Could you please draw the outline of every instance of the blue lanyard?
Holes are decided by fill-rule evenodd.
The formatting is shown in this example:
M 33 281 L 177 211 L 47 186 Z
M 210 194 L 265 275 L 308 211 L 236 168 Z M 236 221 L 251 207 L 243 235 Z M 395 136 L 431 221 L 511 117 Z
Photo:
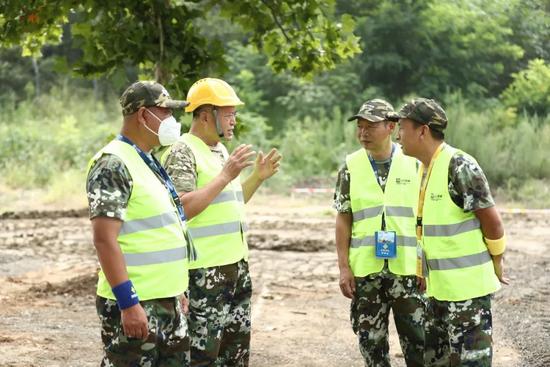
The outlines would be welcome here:
M 142 159 L 154 173 L 156 173 L 162 180 L 164 185 L 170 193 L 173 201 L 177 209 L 182 222 L 186 222 L 186 219 L 182 205 L 174 185 L 170 177 L 162 166 L 154 156 L 149 156 L 130 140 L 126 137 L 118 133 L 116 139 L 130 145 L 135 149 Z

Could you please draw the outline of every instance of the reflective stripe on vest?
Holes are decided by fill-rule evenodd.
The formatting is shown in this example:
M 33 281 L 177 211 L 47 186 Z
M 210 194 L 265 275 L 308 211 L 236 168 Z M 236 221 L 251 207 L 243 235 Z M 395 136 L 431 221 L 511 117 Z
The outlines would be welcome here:
M 364 219 L 376 217 L 380 215 L 384 209 L 384 206 L 376 206 L 378 207 L 366 208 L 353 213 L 353 221 L 359 221 Z M 385 206 L 385 212 L 387 216 L 400 217 L 414 217 L 414 213 L 413 208 L 409 207 L 397 206 Z
M 386 211 L 386 215 L 388 216 L 399 217 L 408 217 L 413 218 L 415 217 L 413 208 L 409 207 L 389 206 L 385 207 Z
M 194 240 L 195 239 L 205 237 L 223 235 L 227 234 L 236 233 L 240 233 L 241 229 L 245 232 L 247 231 L 247 226 L 238 221 L 233 222 L 224 223 L 207 226 L 193 228 L 189 228 L 189 232 Z
M 356 222 L 364 219 L 377 217 L 381 214 L 383 210 L 383 206 L 376 206 L 378 207 L 374 207 L 362 209 L 353 213 L 353 220 Z
M 188 277 L 187 243 L 184 235 L 185 224 L 180 221 L 176 208 L 169 193 L 164 185 L 144 162 L 132 146 L 115 139 L 95 155 L 88 165 L 88 171 L 103 154 L 111 154 L 116 156 L 123 162 L 131 177 L 133 184 L 126 211 L 117 240 L 125 260 L 126 269 L 140 299 L 144 300 L 173 297 L 180 295 L 187 289 Z M 103 271 L 99 272 L 97 294 L 103 298 L 115 299 L 110 286 Z
M 428 270 L 428 295 L 442 301 L 462 301 L 487 295 L 496 291 L 501 286 L 494 272 L 493 263 L 484 243 L 479 221 L 473 213 L 465 211 L 453 202 L 448 189 L 449 166 L 454 154 L 464 154 L 449 146 L 445 145 L 435 160 L 426 190 L 426 197 L 423 210 L 423 230 L 422 245 L 426 258 Z
M 416 218 L 414 213 L 416 209 L 419 189 L 416 159 L 402 155 L 401 149 L 397 148 L 393 157 L 384 192 L 377 181 L 365 150 L 361 149 L 351 154 L 346 157 L 346 164 L 350 174 L 350 191 L 351 207 L 353 215 L 352 236 L 350 240 L 349 259 L 350 266 L 354 275 L 360 277 L 381 271 L 384 265 L 384 260 L 375 257 L 374 236 L 376 231 L 381 230 L 383 213 L 385 216 L 386 230 L 395 231 L 397 236 L 397 258 L 388 260 L 389 270 L 393 273 L 401 275 L 411 275 L 415 273 L 416 251 L 415 222 Z
M 190 264 L 190 268 L 194 269 L 221 266 L 234 263 L 242 259 L 248 259 L 248 248 L 245 235 L 247 230 L 244 213 L 244 199 L 239 176 L 224 188 L 203 211 L 188 221 L 188 230 L 197 251 L 198 259 Z M 223 170 L 222 161 L 201 139 L 191 134 L 184 134 L 178 144 L 186 144 L 194 155 L 197 178 L 197 191 L 208 184 Z M 224 145 L 219 144 L 219 148 L 223 151 L 224 156 L 229 157 Z
M 352 238 L 350 242 L 350 246 L 354 248 L 365 246 L 375 246 L 375 240 L 374 235 L 370 236 L 366 236 L 362 238 Z M 397 235 L 397 246 L 408 246 L 417 248 L 417 241 L 416 237 L 403 236 Z
M 490 254 L 486 251 L 476 254 L 468 255 L 460 257 L 453 258 L 439 259 L 434 259 L 428 260 L 428 264 L 431 270 L 444 270 L 459 269 L 479 265 L 492 261 Z
M 168 212 L 159 215 L 141 219 L 136 219 L 123 222 L 119 235 L 129 234 L 136 232 L 149 230 L 164 227 L 173 224 L 178 223 L 179 219 L 176 213 L 172 212 Z
M 210 205 L 234 200 L 236 199 L 241 202 L 244 203 L 244 199 L 242 191 L 238 191 L 235 193 L 232 191 L 222 191 L 221 193 L 217 195 L 211 203 Z
M 158 251 L 142 253 L 125 253 L 124 255 L 125 261 L 127 266 L 140 266 L 145 265 L 158 264 L 187 259 L 187 249 L 179 247 L 176 248 Z
M 477 218 L 473 218 L 467 220 L 463 222 L 453 224 L 443 225 L 425 225 L 423 228 L 423 232 L 424 236 L 444 236 L 446 237 L 453 236 L 480 228 L 480 223 Z

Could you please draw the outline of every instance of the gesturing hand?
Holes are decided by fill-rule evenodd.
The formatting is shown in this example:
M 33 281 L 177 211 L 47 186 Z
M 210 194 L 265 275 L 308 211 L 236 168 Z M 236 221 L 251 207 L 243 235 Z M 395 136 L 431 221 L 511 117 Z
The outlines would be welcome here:
M 222 171 L 222 175 L 229 181 L 231 181 L 237 177 L 245 167 L 253 166 L 254 162 L 248 159 L 257 153 L 251 150 L 251 145 L 247 145 L 241 144 L 232 152 L 225 164 Z
M 272 176 L 277 173 L 280 165 L 280 161 L 282 157 L 277 150 L 278 149 L 273 148 L 265 157 L 262 151 L 260 151 L 255 160 L 254 174 L 262 181 Z

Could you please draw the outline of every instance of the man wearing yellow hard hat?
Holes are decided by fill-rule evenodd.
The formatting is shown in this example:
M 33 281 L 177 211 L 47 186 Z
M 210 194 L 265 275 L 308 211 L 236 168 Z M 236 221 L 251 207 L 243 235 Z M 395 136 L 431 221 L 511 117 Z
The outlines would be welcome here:
M 190 235 L 197 252 L 197 260 L 190 264 L 189 299 L 189 321 L 191 344 L 191 366 L 225 366 L 229 365 L 248 366 L 250 334 L 250 306 L 252 289 L 248 265 L 248 252 L 244 206 L 263 182 L 277 172 L 281 157 L 275 148 L 265 155 L 260 151 L 252 161 L 255 154 L 250 145 L 239 145 L 230 155 L 220 139 L 233 139 L 236 122 L 236 106 L 244 105 L 231 86 L 223 80 L 212 78 L 204 78 L 194 83 L 187 94 L 188 105 L 184 111 L 194 113 L 190 131 L 182 136 L 162 157 L 163 164 L 174 183 L 184 207 Z M 253 165 L 252 173 L 241 183 L 239 176 L 242 170 Z

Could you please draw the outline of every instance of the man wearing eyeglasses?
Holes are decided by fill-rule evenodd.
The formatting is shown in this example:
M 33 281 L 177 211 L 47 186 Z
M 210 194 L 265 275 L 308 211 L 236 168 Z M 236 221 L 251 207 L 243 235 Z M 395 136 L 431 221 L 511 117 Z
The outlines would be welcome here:
M 358 338 L 360 350 L 366 366 L 390 367 L 388 335 L 388 316 L 392 309 L 403 353 L 407 366 L 423 366 L 424 338 L 424 319 L 425 299 L 416 289 L 416 261 L 415 212 L 417 208 L 419 182 L 417 175 L 417 161 L 403 154 L 399 145 L 393 143 L 391 138 L 397 119 L 390 103 L 380 99 L 365 101 L 357 114 L 348 119 L 357 122 L 357 136 L 362 148 L 347 156 L 344 167 L 339 171 L 334 200 L 334 205 L 337 211 L 336 226 L 336 243 L 340 273 L 340 287 L 343 295 L 351 300 L 351 319 L 352 327 Z
M 250 145 L 240 145 L 230 155 L 220 138 L 233 139 L 236 123 L 236 106 L 244 105 L 231 86 L 223 80 L 212 78 L 205 78 L 194 83 L 187 94 L 189 104 L 185 110 L 194 113 L 190 132 L 183 135 L 162 157 L 163 164 L 174 182 L 183 204 L 188 223 L 189 233 L 197 252 L 197 260 L 190 265 L 189 306 L 189 321 L 191 344 L 191 366 L 247 366 L 249 358 L 250 332 L 251 325 L 250 308 L 252 289 L 248 265 L 248 248 L 246 240 L 247 228 L 244 213 L 244 206 L 263 182 L 278 171 L 281 157 L 275 148 L 265 155 L 260 151 L 256 156 Z M 251 174 L 241 183 L 239 176 L 242 170 L 250 166 L 254 167 Z

